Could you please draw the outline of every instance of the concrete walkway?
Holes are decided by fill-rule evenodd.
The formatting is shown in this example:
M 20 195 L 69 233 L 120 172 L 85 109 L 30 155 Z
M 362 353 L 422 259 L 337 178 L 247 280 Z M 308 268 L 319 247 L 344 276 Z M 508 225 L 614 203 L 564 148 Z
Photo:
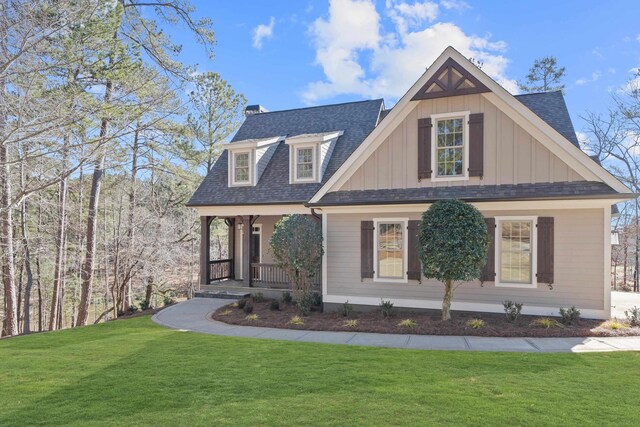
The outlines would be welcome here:
M 308 342 L 432 350 L 462 350 L 485 351 L 526 352 L 596 352 L 619 351 L 640 351 L 640 337 L 570 338 L 493 338 L 489 337 L 381 334 L 377 333 L 351 332 L 310 331 L 230 325 L 210 319 L 210 314 L 220 307 L 230 303 L 229 299 L 194 298 L 163 310 L 153 316 L 153 320 L 159 324 L 170 328 L 216 335 Z

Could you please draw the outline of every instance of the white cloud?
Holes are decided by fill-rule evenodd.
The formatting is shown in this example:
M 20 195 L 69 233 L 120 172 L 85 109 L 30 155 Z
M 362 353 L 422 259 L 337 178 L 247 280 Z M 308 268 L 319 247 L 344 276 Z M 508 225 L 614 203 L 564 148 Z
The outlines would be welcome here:
M 575 84 L 579 86 L 579 85 L 583 85 L 589 83 L 591 83 L 597 81 L 601 77 L 602 73 L 598 70 L 594 72 L 593 72 L 590 77 L 583 77 L 577 80 L 576 80 Z
M 470 5 L 464 1 L 460 0 L 443 0 L 442 2 L 441 0 L 441 4 L 445 9 L 452 10 L 450 9 L 462 11 L 468 9 L 470 9 Z
M 269 24 L 261 24 L 254 28 L 253 33 L 253 41 L 252 46 L 257 49 L 261 49 L 263 44 L 263 39 L 269 39 L 273 36 L 273 32 L 275 24 L 275 19 L 271 16 Z
M 432 2 L 410 3 L 388 0 L 382 13 L 393 23 L 393 30 L 383 29 L 381 15 L 370 0 L 331 0 L 328 18 L 319 18 L 311 25 L 310 30 L 316 52 L 316 63 L 322 67 L 325 76 L 323 80 L 310 83 L 302 94 L 303 101 L 311 104 L 342 94 L 358 95 L 366 98 L 385 97 L 393 102 L 403 95 L 425 70 L 449 44 L 467 57 L 471 57 L 483 63 L 482 69 L 513 94 L 517 92 L 517 83 L 506 76 L 507 58 L 503 55 L 507 45 L 501 41 L 492 41 L 490 35 L 480 36 L 466 34 L 461 28 L 452 23 L 432 22 L 437 18 L 438 6 Z
M 636 38 L 637 41 L 640 42 L 640 34 L 638 34 Z

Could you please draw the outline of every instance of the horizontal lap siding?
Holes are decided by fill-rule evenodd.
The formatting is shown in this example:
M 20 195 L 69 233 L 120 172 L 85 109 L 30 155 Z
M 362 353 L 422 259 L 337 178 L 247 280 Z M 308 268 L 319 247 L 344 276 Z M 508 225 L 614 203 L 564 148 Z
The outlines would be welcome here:
M 521 215 L 550 216 L 555 218 L 555 266 L 553 291 L 545 284 L 538 284 L 537 289 L 496 288 L 493 282 L 486 282 L 482 288 L 479 282 L 465 283 L 456 290 L 454 301 L 463 302 L 496 303 L 509 299 L 529 305 L 544 306 L 575 305 L 585 309 L 602 309 L 604 302 L 603 278 L 604 274 L 604 214 L 602 209 L 586 210 L 548 210 L 517 212 L 483 212 L 484 216 Z M 386 217 L 420 219 L 419 213 L 397 214 L 330 214 L 328 218 L 327 248 L 328 270 L 328 294 L 380 298 L 400 298 L 424 300 L 440 300 L 443 295 L 442 285 L 437 281 L 423 279 L 422 284 L 412 280 L 407 284 L 373 282 L 369 279 L 360 280 L 360 221 Z

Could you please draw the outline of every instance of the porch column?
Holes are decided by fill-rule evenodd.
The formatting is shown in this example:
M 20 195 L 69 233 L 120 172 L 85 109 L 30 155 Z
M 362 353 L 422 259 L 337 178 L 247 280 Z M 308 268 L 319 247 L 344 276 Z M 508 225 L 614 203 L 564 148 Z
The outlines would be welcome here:
M 227 218 L 228 232 L 228 259 L 231 259 L 230 266 L 230 274 L 232 279 L 235 279 L 235 274 L 234 267 L 235 259 L 234 261 L 235 255 L 234 253 L 235 249 L 235 218 Z
M 242 270 L 243 284 L 247 286 L 251 286 L 251 240 L 252 226 L 251 222 L 252 216 L 243 216 L 242 219 L 243 224 L 242 247 Z
M 208 285 L 210 281 L 210 265 L 209 267 L 210 259 L 210 222 L 212 217 L 206 216 L 200 216 L 201 228 L 200 257 L 200 285 Z

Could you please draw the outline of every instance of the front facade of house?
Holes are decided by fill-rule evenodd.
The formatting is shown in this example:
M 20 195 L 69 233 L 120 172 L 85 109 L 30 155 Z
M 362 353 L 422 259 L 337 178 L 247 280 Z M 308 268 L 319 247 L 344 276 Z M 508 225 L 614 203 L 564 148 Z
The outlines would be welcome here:
M 458 286 L 452 308 L 456 310 L 502 312 L 502 301 L 509 300 L 524 303 L 523 313 L 556 316 L 559 307 L 577 305 L 585 317 L 608 318 L 610 313 L 610 206 L 635 195 L 580 150 L 562 95 L 558 92 L 512 96 L 451 47 L 447 49 L 391 110 L 385 110 L 382 100 L 377 100 L 250 115 L 190 201 L 202 218 L 201 284 L 219 283 L 221 279 L 233 279 L 247 286 L 287 286 L 286 276 L 273 264 L 267 242 L 279 217 L 294 213 L 311 214 L 322 223 L 325 248 L 322 271 L 318 272 L 317 285 L 326 304 L 378 305 L 381 299 L 390 300 L 398 307 L 440 309 L 444 286 L 422 276 L 416 248 L 416 229 L 422 213 L 437 199 L 457 198 L 472 203 L 482 212 L 493 239 L 482 279 Z M 229 260 L 209 260 L 209 224 L 213 217 L 224 218 L 230 230 Z

